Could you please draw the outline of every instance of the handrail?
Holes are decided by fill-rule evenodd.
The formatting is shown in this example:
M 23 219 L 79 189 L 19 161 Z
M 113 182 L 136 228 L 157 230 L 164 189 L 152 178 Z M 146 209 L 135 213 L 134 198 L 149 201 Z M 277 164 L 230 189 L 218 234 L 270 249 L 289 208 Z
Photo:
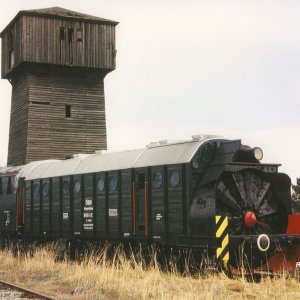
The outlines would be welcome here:
M 144 183 L 144 210 L 145 230 L 145 234 L 147 237 L 148 233 L 148 183 L 146 180 Z
M 133 217 L 133 234 L 136 235 L 136 185 L 134 181 L 132 184 L 132 201 Z

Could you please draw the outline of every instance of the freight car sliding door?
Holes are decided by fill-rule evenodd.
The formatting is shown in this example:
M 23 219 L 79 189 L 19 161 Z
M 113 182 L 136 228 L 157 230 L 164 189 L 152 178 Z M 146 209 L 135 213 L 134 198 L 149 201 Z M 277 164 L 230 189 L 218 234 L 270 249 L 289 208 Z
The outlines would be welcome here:
M 117 171 L 112 171 L 114 172 L 109 172 L 108 179 L 108 195 L 109 193 L 108 202 L 108 218 L 109 238 L 114 239 L 120 238 L 119 237 L 119 203 L 120 183 L 120 179 Z
M 31 227 L 32 213 L 32 209 L 31 211 L 32 205 L 32 196 L 33 190 L 32 185 L 33 187 L 33 182 L 29 181 L 25 181 L 26 193 L 25 212 L 25 219 L 24 230 L 25 234 L 29 235 L 32 229 Z
M 135 205 L 136 221 L 137 236 L 141 238 L 143 238 L 147 236 L 148 235 L 149 227 L 148 217 L 149 213 L 148 201 L 149 197 L 148 186 L 148 178 L 147 169 L 137 169 L 135 173 L 135 191 L 136 205 Z
M 18 230 L 22 232 L 22 231 L 24 232 L 25 213 L 25 198 L 26 200 L 25 194 L 26 188 L 24 178 L 19 178 L 18 184 L 18 188 L 16 191 L 16 193 L 18 193 L 17 197 L 18 203 Z
M 100 238 L 105 238 L 107 235 L 107 229 L 108 217 L 107 212 L 106 197 L 107 183 L 107 179 L 105 175 L 105 173 L 97 173 L 96 175 L 95 173 L 96 187 L 96 208 L 94 212 L 95 216 L 96 236 Z
M 83 183 L 82 176 L 80 175 L 74 175 L 73 178 L 73 202 L 72 200 L 73 208 L 73 220 L 71 220 L 72 224 L 72 233 L 76 236 L 80 236 L 82 233 L 82 209 L 83 189 L 82 191 Z
M 15 232 L 16 228 L 16 213 L 15 215 L 16 207 L 16 195 L 14 187 L 14 176 L 10 177 L 6 176 L 2 177 L 0 182 L 1 186 L 0 197 L 1 204 L 0 225 L 0 229 L 5 231 L 8 232 Z
M 84 236 L 87 237 L 93 237 L 94 235 L 95 224 L 94 223 L 94 209 L 96 209 L 96 207 L 93 190 L 94 182 L 94 178 L 93 174 L 86 174 L 85 173 L 83 183 L 84 181 L 84 188 L 83 209 L 83 228 Z
M 52 219 L 51 225 L 52 223 L 52 229 L 51 227 L 52 235 L 53 237 L 57 237 L 60 235 L 61 221 L 61 212 L 60 203 L 61 197 L 60 182 L 60 178 L 56 177 L 57 178 L 52 178 L 51 183 L 52 181 L 51 188 L 51 195 L 52 211 L 51 215 Z
M 151 167 L 151 177 L 152 211 L 152 229 L 153 239 L 159 241 L 163 243 L 165 241 L 166 235 L 168 231 L 167 227 L 168 221 L 168 215 L 166 212 L 168 211 L 167 202 L 167 184 L 166 171 L 166 167 L 161 166 L 159 167 Z
M 47 235 L 48 235 L 50 227 L 49 224 L 50 219 L 49 214 L 50 213 L 49 208 L 50 197 L 49 196 L 50 184 L 50 180 L 48 179 L 43 179 L 41 189 L 42 189 L 41 198 L 42 199 L 41 204 L 41 229 L 44 236 Z
M 41 209 L 41 189 L 40 180 L 35 180 L 34 179 L 32 187 L 33 189 L 32 197 L 33 195 L 33 200 L 32 205 L 33 203 L 32 210 L 32 232 L 33 236 L 39 236 L 41 231 L 40 215 Z
M 62 177 L 62 225 L 62 237 L 69 237 L 70 235 L 70 203 L 71 195 L 70 197 L 71 187 L 71 183 L 70 176 L 66 176 Z
M 122 190 L 121 197 L 121 212 L 119 212 L 120 216 L 121 227 L 122 231 L 122 236 L 125 238 L 129 238 L 131 237 L 132 227 L 133 226 L 132 219 L 132 196 L 131 192 L 132 188 L 131 182 L 132 184 L 132 170 L 128 169 L 129 170 L 122 170 L 121 173 L 121 192 Z
M 184 206 L 184 196 L 183 198 L 185 184 L 183 176 L 183 171 L 182 173 L 183 167 L 180 165 L 175 165 L 173 166 L 168 166 L 167 175 L 168 183 L 167 181 L 168 194 L 167 192 L 168 198 L 168 234 L 169 242 L 175 244 L 177 241 L 177 236 L 183 234 Z

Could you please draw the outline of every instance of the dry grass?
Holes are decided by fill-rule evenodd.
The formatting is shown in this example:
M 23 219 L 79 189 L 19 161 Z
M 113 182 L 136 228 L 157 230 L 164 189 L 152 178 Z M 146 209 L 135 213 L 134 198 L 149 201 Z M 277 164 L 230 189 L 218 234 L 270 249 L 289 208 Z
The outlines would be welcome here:
M 45 247 L 37 250 L 32 256 L 27 254 L 14 256 L 11 251 L 0 251 L 0 279 L 16 283 L 52 296 L 56 299 L 230 299 L 300 299 L 300 285 L 297 279 L 284 276 L 276 279 L 265 278 L 261 283 L 251 283 L 242 278 L 233 280 L 228 278 L 223 274 L 204 276 L 187 275 L 183 276 L 175 270 L 171 272 L 162 272 L 154 258 L 147 269 L 143 262 L 139 261 L 133 256 L 125 258 L 121 250 L 109 260 L 106 249 L 97 255 L 85 256 L 80 263 L 68 261 L 55 262 L 53 251 Z

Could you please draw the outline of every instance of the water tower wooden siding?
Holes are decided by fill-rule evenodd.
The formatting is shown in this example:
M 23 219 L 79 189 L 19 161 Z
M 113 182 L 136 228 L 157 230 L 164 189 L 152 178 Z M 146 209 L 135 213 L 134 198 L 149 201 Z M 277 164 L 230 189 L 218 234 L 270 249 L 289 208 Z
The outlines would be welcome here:
M 62 159 L 75 153 L 91 153 L 99 149 L 106 149 L 107 144 L 106 137 L 104 86 L 103 80 L 107 73 L 115 69 L 115 30 L 116 22 L 83 14 L 61 8 L 56 7 L 37 10 L 20 11 L 16 16 L 1 33 L 2 43 L 2 65 L 1 72 L 2 78 L 8 79 L 12 85 L 12 96 L 8 159 L 8 164 L 17 165 L 43 159 Z

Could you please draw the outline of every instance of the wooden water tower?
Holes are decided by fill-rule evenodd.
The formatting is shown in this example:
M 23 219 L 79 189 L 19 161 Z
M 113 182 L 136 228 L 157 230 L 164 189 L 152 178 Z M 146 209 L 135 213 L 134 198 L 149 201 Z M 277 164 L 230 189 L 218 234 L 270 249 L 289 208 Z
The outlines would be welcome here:
M 2 78 L 8 79 L 12 85 L 11 113 L 9 138 L 8 165 L 21 165 L 35 160 L 52 159 L 63 159 L 75 153 L 91 153 L 99 149 L 107 149 L 106 130 L 104 88 L 104 79 L 107 73 L 115 69 L 115 28 L 118 23 L 113 21 L 75 12 L 57 7 L 43 9 L 20 11 L 1 33 L 2 43 Z

